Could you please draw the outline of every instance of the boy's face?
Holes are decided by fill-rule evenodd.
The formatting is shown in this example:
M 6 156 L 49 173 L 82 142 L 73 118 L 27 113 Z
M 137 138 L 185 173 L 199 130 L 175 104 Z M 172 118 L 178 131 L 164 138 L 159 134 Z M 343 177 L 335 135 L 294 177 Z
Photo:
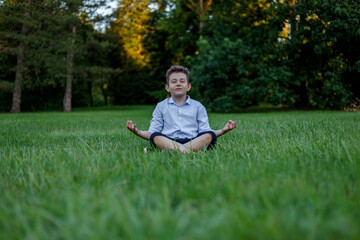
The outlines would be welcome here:
M 186 96 L 186 94 L 191 88 L 191 84 L 189 83 L 185 74 L 180 72 L 174 72 L 176 73 L 172 73 L 169 78 L 169 84 L 166 84 L 165 87 L 167 91 L 171 93 L 171 96 L 175 97 L 179 97 Z

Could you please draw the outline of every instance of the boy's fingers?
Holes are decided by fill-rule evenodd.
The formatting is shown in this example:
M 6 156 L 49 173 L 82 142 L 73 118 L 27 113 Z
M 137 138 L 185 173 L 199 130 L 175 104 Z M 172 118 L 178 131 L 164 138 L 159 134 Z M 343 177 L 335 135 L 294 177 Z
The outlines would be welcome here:
M 134 131 L 134 125 L 131 120 L 128 120 L 127 123 L 127 128 L 132 131 Z
M 235 128 L 236 128 L 236 121 L 229 120 L 228 122 L 229 130 L 231 130 Z
M 132 121 L 129 120 L 127 123 L 127 128 L 131 131 L 133 131 L 133 126 Z
M 228 120 L 228 121 L 225 126 L 224 129 L 226 132 L 227 132 L 234 129 L 234 127 L 235 129 L 237 124 L 236 121 Z

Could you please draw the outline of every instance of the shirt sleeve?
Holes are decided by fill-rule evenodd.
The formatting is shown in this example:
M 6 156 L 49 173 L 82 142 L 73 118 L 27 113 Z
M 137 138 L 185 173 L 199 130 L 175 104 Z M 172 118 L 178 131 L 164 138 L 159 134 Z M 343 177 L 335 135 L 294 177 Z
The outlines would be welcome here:
M 200 106 L 198 108 L 197 120 L 199 128 L 199 133 L 200 133 L 208 131 L 213 131 L 210 127 L 208 119 L 208 117 L 206 109 L 201 103 Z
M 163 129 L 164 124 L 163 115 L 162 113 L 160 104 L 157 104 L 157 105 L 154 111 L 153 112 L 152 116 L 153 116 L 152 120 L 150 122 L 150 126 L 148 131 L 152 133 L 157 132 L 161 132 Z

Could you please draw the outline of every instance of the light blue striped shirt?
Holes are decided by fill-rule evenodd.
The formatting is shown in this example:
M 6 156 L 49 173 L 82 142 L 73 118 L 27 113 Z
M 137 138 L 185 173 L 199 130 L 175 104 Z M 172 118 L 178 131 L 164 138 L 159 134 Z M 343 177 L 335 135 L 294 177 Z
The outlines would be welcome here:
M 191 97 L 187 96 L 187 100 L 183 105 L 179 106 L 175 102 L 172 97 L 166 99 L 158 103 L 152 115 L 153 117 L 150 123 L 150 127 L 148 131 L 152 133 L 156 132 L 160 132 L 165 135 L 171 138 L 177 139 L 182 138 L 192 138 L 196 137 L 199 133 L 207 131 L 213 131 L 210 127 L 206 110 L 204 106 L 199 102 L 190 98 Z

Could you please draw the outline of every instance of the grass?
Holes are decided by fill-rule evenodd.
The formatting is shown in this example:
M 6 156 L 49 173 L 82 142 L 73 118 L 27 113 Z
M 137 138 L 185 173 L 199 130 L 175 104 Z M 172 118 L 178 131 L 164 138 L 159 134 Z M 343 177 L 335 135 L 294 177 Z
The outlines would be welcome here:
M 345 112 L 287 112 L 232 114 L 209 114 L 211 126 L 215 129 L 221 128 L 229 118 L 238 121 L 237 129 L 218 139 L 217 150 L 186 155 L 166 152 L 143 152 L 143 148 L 149 146 L 147 142 L 133 135 L 125 129 L 125 120 L 132 119 L 140 129 L 147 129 L 153 107 L 140 106 L 92 111 L 83 110 L 71 113 L 27 113 L 16 115 L 0 113 L 0 239 L 199 239 L 360 239 L 360 211 L 360 114 Z

